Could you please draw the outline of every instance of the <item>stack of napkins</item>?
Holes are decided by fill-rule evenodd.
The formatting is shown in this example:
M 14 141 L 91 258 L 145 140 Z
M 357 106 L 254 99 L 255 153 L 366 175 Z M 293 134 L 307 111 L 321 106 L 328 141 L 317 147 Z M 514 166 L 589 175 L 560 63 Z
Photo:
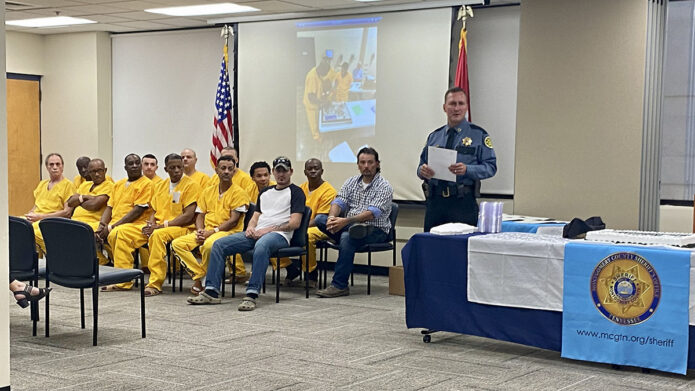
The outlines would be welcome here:
M 440 225 L 432 228 L 430 232 L 434 234 L 441 235 L 446 235 L 467 234 L 479 231 L 477 227 L 462 223 L 448 223 L 446 224 Z

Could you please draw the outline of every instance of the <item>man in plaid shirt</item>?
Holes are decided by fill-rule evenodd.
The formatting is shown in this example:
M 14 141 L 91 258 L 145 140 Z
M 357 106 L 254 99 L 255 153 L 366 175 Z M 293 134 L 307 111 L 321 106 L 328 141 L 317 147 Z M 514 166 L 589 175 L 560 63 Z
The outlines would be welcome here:
M 331 284 L 328 288 L 317 292 L 320 297 L 336 297 L 349 295 L 348 279 L 352 271 L 355 253 L 358 248 L 365 244 L 382 242 L 386 241 L 391 228 L 389 217 L 391 212 L 391 206 L 393 190 L 388 181 L 380 175 L 380 163 L 377 151 L 369 147 L 364 147 L 357 153 L 358 167 L 361 175 L 351 177 L 344 183 L 332 204 L 328 215 L 317 215 L 315 219 L 316 226 L 339 245 L 339 254 Z

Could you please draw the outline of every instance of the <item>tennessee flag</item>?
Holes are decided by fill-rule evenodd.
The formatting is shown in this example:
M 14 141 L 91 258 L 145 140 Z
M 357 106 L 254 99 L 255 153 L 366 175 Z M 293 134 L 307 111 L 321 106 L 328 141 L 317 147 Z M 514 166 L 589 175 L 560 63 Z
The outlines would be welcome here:
M 466 118 L 470 123 L 471 119 L 471 99 L 469 89 L 469 80 L 467 62 L 467 33 L 464 21 L 464 28 L 463 26 L 460 33 L 459 50 L 459 56 L 456 70 L 455 83 L 456 86 L 462 88 L 468 98 L 468 110 L 466 114 Z

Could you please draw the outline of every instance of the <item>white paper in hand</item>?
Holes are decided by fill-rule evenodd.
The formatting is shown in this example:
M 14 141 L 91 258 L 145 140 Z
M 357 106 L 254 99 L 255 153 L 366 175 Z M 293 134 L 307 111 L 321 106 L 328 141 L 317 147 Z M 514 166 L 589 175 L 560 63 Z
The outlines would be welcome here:
M 447 181 L 456 182 L 456 175 L 449 171 L 448 167 L 456 163 L 457 151 L 449 149 L 429 146 L 428 149 L 428 165 L 434 172 L 433 178 Z

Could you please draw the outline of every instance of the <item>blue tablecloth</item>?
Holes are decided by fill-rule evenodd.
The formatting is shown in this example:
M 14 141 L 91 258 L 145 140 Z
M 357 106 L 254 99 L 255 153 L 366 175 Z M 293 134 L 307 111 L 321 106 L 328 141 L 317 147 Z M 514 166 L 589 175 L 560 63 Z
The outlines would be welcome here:
M 567 223 L 556 223 L 552 222 L 544 223 L 530 223 L 514 221 L 503 221 L 501 225 L 501 232 L 517 232 L 536 233 L 539 227 L 544 226 L 563 226 Z
M 562 319 L 562 312 L 494 306 L 467 302 L 467 237 L 480 234 L 442 236 L 426 233 L 413 235 L 402 251 L 406 296 L 406 323 L 408 328 L 420 328 L 460 333 L 497 339 L 557 351 L 561 351 Z M 695 326 L 689 326 L 689 345 L 688 368 L 695 368 Z

